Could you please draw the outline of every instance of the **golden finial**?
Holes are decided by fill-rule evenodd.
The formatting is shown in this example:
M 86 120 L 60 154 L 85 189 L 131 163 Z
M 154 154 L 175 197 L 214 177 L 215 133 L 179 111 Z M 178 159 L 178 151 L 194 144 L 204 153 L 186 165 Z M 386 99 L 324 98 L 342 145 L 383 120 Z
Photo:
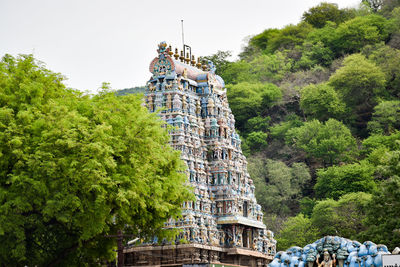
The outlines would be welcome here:
M 185 61 L 188 65 L 190 61 L 189 53 L 186 53 Z
M 192 54 L 191 65 L 194 66 L 195 66 L 196 62 L 195 60 L 195 56 L 193 55 Z
M 177 61 L 179 57 L 178 49 L 176 48 L 175 48 L 175 52 L 174 56 Z
M 200 69 L 202 65 L 201 63 L 201 59 L 202 58 L 198 57 L 196 67 Z
M 180 52 L 180 57 L 179 58 L 182 63 L 184 59 L 184 55 L 182 49 Z
M 169 57 L 170 56 L 174 55 L 173 54 L 172 48 L 170 44 L 168 50 Z

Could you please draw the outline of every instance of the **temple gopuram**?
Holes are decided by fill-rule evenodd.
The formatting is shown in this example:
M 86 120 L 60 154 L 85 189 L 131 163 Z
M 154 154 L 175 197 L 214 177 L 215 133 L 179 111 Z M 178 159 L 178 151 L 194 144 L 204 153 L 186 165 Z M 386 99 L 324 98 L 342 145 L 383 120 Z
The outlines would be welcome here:
M 176 48 L 175 53 L 163 41 L 158 48 L 158 56 L 150 64 L 151 78 L 148 82 L 145 94 L 146 105 L 151 112 L 159 110 L 163 120 L 174 128 L 170 131 L 171 137 L 170 143 L 177 150 L 181 151 L 181 157 L 187 164 L 187 177 L 194 189 L 196 201 L 183 203 L 182 219 L 176 220 L 171 219 L 165 224 L 165 228 L 179 228 L 181 232 L 174 244 L 149 244 L 124 248 L 125 266 L 266 266 L 273 258 L 276 252 L 276 242 L 271 231 L 267 230 L 263 222 L 263 213 L 255 197 L 255 187 L 247 171 L 247 161 L 241 150 L 241 141 L 235 130 L 235 119 L 229 107 L 223 79 L 215 74 L 215 68 L 211 62 L 204 66 L 188 53 L 185 57 L 183 51 L 179 54 Z

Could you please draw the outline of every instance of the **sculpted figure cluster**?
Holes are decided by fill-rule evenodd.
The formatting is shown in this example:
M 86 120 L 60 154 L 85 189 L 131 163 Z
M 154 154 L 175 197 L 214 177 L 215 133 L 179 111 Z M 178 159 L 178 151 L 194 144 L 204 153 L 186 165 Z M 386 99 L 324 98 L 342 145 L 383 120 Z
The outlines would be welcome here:
M 171 145 L 181 152 L 181 157 L 187 164 L 187 174 L 188 180 L 193 186 L 197 201 L 183 203 L 183 218 L 177 221 L 170 219 L 165 228 L 180 228 L 182 231 L 179 237 L 179 241 L 226 247 L 242 247 L 268 254 L 275 254 L 275 242 L 272 232 L 267 230 L 262 221 L 263 215 L 260 205 L 256 201 L 254 193 L 255 189 L 247 171 L 247 161 L 241 150 L 241 141 L 235 130 L 235 122 L 234 117 L 229 107 L 223 80 L 214 73 L 215 67 L 210 64 L 211 70 L 192 60 L 174 55 L 171 49 L 166 48 L 166 43 L 160 43 L 157 56 L 152 62 L 149 70 L 153 74 L 147 85 L 145 96 L 147 106 L 151 112 L 159 109 L 161 118 L 174 127 L 170 132 L 171 136 Z
M 296 266 L 301 267 L 359 267 L 382 267 L 382 255 L 386 254 L 390 254 L 386 246 L 367 241 L 362 244 L 359 242 L 336 236 L 326 236 L 302 248 L 294 246 L 285 251 L 281 251 L 276 254 L 274 260 L 269 265 L 269 267 L 292 267 Z

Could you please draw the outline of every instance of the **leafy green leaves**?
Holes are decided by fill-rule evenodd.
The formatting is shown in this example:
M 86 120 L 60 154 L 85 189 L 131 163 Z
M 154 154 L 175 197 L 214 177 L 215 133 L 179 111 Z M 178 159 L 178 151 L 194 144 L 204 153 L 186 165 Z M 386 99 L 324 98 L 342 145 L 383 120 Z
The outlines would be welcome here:
M 294 163 L 290 167 L 280 161 L 267 160 L 259 156 L 251 156 L 249 159 L 249 172 L 256 186 L 256 196 L 257 200 L 263 207 L 267 213 L 282 214 L 290 214 L 290 210 L 298 206 L 298 201 L 305 186 L 311 179 L 307 166 L 303 163 Z
M 274 105 L 272 104 L 281 97 L 281 93 L 280 89 L 276 86 L 269 83 L 265 84 L 259 83 L 238 83 L 240 84 L 232 85 L 228 86 L 228 93 L 229 103 L 232 110 L 235 114 L 236 126 L 239 130 L 243 130 L 246 126 L 247 120 L 260 114 L 263 108 Z
M 351 134 L 348 128 L 342 123 L 334 119 L 329 119 L 326 123 L 322 123 L 317 120 L 313 120 L 304 124 L 303 126 L 289 130 L 287 134 L 287 141 L 300 149 L 304 150 L 309 156 L 322 161 L 326 165 L 336 164 L 340 162 L 344 162 L 351 161 L 357 151 L 355 138 Z
M 317 174 L 317 182 L 315 186 L 315 192 L 317 197 L 322 198 L 331 198 L 336 199 L 345 194 L 352 192 L 360 192 L 375 193 L 377 186 L 374 180 L 374 175 L 375 167 L 364 160 L 359 163 L 350 164 L 339 166 L 334 166 L 324 169 L 320 169 Z
M 373 133 L 389 134 L 393 133 L 398 129 L 400 129 L 400 101 L 397 100 L 393 101 L 384 101 L 379 104 L 375 106 L 373 115 L 371 121 L 368 122 L 368 129 Z
M 314 226 L 312 224 L 311 220 L 303 215 L 304 214 L 300 213 L 294 217 L 289 218 L 283 225 L 283 229 L 282 230 L 277 237 L 277 249 L 280 251 L 284 250 L 292 246 L 298 246 L 302 247 L 315 241 L 320 235 L 318 229 Z
M 349 10 L 343 9 L 339 9 L 337 5 L 332 3 L 323 2 L 323 3 L 311 8 L 307 11 L 303 13 L 302 19 L 306 22 L 312 25 L 316 28 L 323 28 L 328 21 L 338 24 L 354 16 L 354 13 Z
M 310 85 L 303 88 L 301 92 L 300 105 L 304 112 L 309 118 L 313 118 L 317 119 L 321 121 L 325 121 L 330 118 L 334 118 L 338 119 L 342 118 L 345 111 L 345 105 L 339 97 L 336 91 L 330 86 L 326 84 L 318 84 L 316 85 Z
M 169 136 L 162 123 L 155 114 L 150 114 L 142 104 L 141 96 L 132 95 L 121 97 L 106 92 L 91 98 L 66 89 L 61 82 L 61 76 L 52 73 L 36 63 L 31 56 L 15 59 L 7 55 L 0 64 L 0 196 L 0 233 L 2 241 L 0 245 L 0 259 L 2 263 L 29 265 L 48 265 L 61 258 L 64 264 L 92 264 L 111 255 L 112 239 L 105 240 L 104 235 L 128 227 L 130 234 L 143 238 L 150 238 L 154 235 L 166 236 L 174 234 L 162 230 L 163 222 L 169 218 L 179 216 L 182 202 L 191 199 L 191 190 L 185 184 L 184 166 L 177 152 L 168 145 Z
M 329 85 L 333 86 L 346 104 L 352 111 L 353 117 L 349 119 L 352 126 L 355 127 L 360 135 L 365 135 L 366 122 L 370 119 L 374 105 L 378 102 L 379 99 L 388 95 L 385 89 L 385 84 L 386 82 L 384 74 L 374 63 L 368 61 L 365 57 L 360 54 L 353 54 L 353 55 L 346 57 L 341 68 L 336 71 L 329 79 Z
M 382 189 L 375 195 L 373 197 L 368 210 L 366 224 L 369 228 L 364 232 L 362 233 L 363 237 L 373 237 L 376 242 L 387 244 L 391 248 L 396 247 L 400 241 L 400 222 L 399 218 L 400 210 L 400 179 L 397 172 L 382 184 Z M 397 155 L 397 159 L 392 162 L 398 166 L 399 164 L 399 158 Z

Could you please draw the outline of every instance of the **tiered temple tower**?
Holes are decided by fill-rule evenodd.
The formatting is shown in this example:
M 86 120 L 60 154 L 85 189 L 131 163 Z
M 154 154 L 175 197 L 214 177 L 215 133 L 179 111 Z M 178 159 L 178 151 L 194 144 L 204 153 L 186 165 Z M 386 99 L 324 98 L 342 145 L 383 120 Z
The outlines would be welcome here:
M 163 41 L 158 47 L 158 56 L 149 64 L 152 76 L 147 85 L 145 96 L 146 104 L 151 112 L 160 110 L 160 117 L 173 127 L 171 131 L 171 145 L 181 152 L 181 157 L 187 164 L 187 177 L 195 189 L 196 201 L 183 203 L 183 217 L 176 221 L 172 219 L 164 226 L 168 228 L 178 228 L 182 230 L 177 239 L 179 245 L 172 248 L 161 248 L 143 246 L 125 249 L 126 263 L 133 265 L 170 265 L 223 263 L 228 264 L 240 264 L 248 266 L 266 265 L 275 253 L 275 242 L 272 232 L 266 229 L 262 221 L 263 215 L 260 205 L 256 202 L 254 185 L 247 171 L 247 161 L 241 150 L 241 141 L 235 130 L 235 120 L 228 104 L 224 82 L 215 72 L 215 68 L 211 62 L 206 66 L 183 54 L 179 55 L 176 48 L 175 53 Z M 154 252 L 145 254 L 150 250 Z

